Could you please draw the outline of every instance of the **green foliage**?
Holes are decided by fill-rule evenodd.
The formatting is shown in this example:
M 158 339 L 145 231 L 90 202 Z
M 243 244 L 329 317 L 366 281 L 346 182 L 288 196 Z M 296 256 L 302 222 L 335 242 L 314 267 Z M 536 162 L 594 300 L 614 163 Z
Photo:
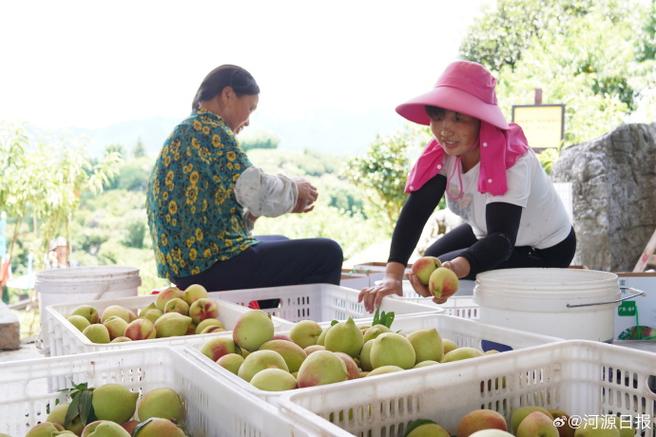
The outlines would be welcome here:
M 117 155 L 121 158 L 126 158 L 127 156 L 126 149 L 123 145 L 119 144 L 110 144 L 105 147 L 104 151 L 104 155 L 113 155 L 111 154 Z
M 387 138 L 377 137 L 368 150 L 366 156 L 354 158 L 348 161 L 347 168 L 344 173 L 347 179 L 361 191 L 368 203 L 367 216 L 375 220 L 379 220 L 383 229 L 390 233 L 406 198 L 404 191 L 407 174 L 410 168 L 410 161 L 408 157 L 422 137 L 415 132 L 408 131 Z
M 248 132 L 240 137 L 240 146 L 245 151 L 256 149 L 277 149 L 280 142 L 279 138 L 273 134 L 261 131 L 255 131 L 253 132 Z
M 132 156 L 137 159 L 142 158 L 146 156 L 146 151 L 145 146 L 142 141 L 141 138 L 138 138 L 137 142 L 134 147 L 132 151 Z
M 249 151 L 247 155 L 252 163 L 256 166 L 261 168 L 267 172 L 273 174 L 281 173 L 292 176 L 307 176 L 318 177 L 327 174 L 336 174 L 344 165 L 344 159 L 339 156 L 323 154 L 315 151 L 305 150 L 300 152 L 294 151 L 263 150 L 258 149 Z
M 106 186 L 106 189 L 118 189 L 132 191 L 146 191 L 148 179 L 150 174 L 149 167 L 151 160 L 144 158 L 139 159 L 130 161 L 125 163 L 119 170 L 116 176 L 112 178 Z
M 461 47 L 461 53 L 465 58 L 482 63 L 496 73 L 499 80 L 497 94 L 505 114 L 511 114 L 510 105 L 532 103 L 534 87 L 544 89 L 544 103 L 564 103 L 566 107 L 564 145 L 592 139 L 613 129 L 638 107 L 641 93 L 656 83 L 653 61 L 644 61 L 653 46 L 654 24 L 654 8 L 648 9 L 639 1 L 593 0 L 557 0 L 545 3 L 537 0 L 500 0 L 495 10 L 479 19 L 471 28 Z
M 537 156 L 540 163 L 548 175 L 552 173 L 553 164 L 557 161 L 560 154 L 560 148 L 551 148 L 543 151 L 539 154 Z
M 133 221 L 128 224 L 126 230 L 127 234 L 123 241 L 123 244 L 128 247 L 137 248 L 143 248 L 144 244 L 144 239 L 146 232 L 147 224 L 142 220 L 138 221 Z

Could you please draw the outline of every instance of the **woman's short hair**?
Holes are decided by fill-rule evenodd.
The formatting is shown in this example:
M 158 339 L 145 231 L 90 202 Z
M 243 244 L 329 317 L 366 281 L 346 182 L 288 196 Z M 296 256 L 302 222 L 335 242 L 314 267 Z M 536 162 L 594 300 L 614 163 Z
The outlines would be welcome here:
M 222 92 L 225 87 L 230 86 L 238 97 L 245 95 L 254 95 L 259 94 L 260 88 L 251 74 L 246 70 L 239 66 L 228 64 L 224 64 L 212 70 L 203 80 L 192 102 L 192 111 L 196 111 L 199 107 L 201 101 L 206 101 L 213 98 Z

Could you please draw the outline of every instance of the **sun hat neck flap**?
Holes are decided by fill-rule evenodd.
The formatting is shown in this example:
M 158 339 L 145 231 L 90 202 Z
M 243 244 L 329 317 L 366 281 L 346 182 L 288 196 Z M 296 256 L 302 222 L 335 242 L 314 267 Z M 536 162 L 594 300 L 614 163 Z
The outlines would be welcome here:
M 426 106 L 433 106 L 465 114 L 486 122 L 506 131 L 509 127 L 498 105 L 495 92 L 496 80 L 483 66 L 477 63 L 468 61 L 458 61 L 449 65 L 442 74 L 432 90 L 396 107 L 396 111 L 405 118 L 416 123 L 426 125 L 431 123 L 425 109 Z
M 502 129 L 482 121 L 479 136 L 480 160 L 480 171 L 477 186 L 478 191 L 482 193 L 488 193 L 495 196 L 504 195 L 507 191 L 507 185 L 506 170 L 511 167 L 526 153 L 530 151 L 525 135 L 519 125 L 511 123 L 507 129 Z M 406 180 L 405 192 L 410 193 L 418 190 L 428 181 L 438 174 L 444 166 L 444 150 L 437 140 L 433 139 L 428 144 L 421 155 L 413 166 Z

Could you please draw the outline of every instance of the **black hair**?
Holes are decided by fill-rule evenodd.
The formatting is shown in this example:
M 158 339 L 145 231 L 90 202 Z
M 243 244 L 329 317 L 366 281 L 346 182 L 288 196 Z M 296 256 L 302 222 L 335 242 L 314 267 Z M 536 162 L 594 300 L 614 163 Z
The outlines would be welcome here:
M 434 119 L 444 115 L 445 111 L 446 110 L 440 107 L 427 105 L 425 108 L 427 114 L 430 119 Z
M 256 95 L 260 93 L 260 88 L 251 74 L 246 70 L 236 65 L 224 64 L 212 70 L 203 80 L 192 102 L 192 111 L 196 111 L 200 107 L 200 102 L 210 100 L 222 92 L 225 87 L 230 86 L 238 97 L 245 95 Z

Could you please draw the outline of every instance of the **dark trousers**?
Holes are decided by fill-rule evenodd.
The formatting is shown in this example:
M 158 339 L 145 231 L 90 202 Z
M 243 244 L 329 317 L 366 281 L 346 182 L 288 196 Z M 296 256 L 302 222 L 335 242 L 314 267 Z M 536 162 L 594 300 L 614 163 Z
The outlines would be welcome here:
M 343 258 L 342 248 L 335 241 L 323 238 L 301 239 L 289 239 L 285 236 L 255 236 L 259 242 L 240 254 L 226 261 L 219 261 L 207 270 L 198 274 L 182 278 L 172 278 L 178 288 L 184 289 L 192 284 L 201 284 L 209 291 L 217 291 L 317 283 L 328 283 L 338 285 L 340 281 Z
M 572 227 L 570 234 L 563 240 L 550 248 L 539 249 L 528 246 L 516 246 L 508 259 L 494 269 L 541 267 L 555 267 L 564 268 L 569 266 L 574 256 L 576 247 L 576 236 Z M 449 232 L 435 242 L 426 250 L 425 255 L 437 257 L 442 261 L 449 261 L 459 256 L 472 245 L 478 241 L 469 224 L 462 224 Z M 474 275 L 465 279 L 475 279 Z

